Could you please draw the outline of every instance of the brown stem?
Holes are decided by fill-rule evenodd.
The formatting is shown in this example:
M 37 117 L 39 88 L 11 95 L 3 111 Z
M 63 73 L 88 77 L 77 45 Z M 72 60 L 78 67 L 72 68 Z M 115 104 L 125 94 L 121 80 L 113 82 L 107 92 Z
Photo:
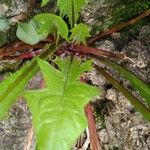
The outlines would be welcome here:
M 124 54 L 114 53 L 110 52 L 106 50 L 100 49 L 89 47 L 82 45 L 72 45 L 68 47 L 67 47 L 70 52 L 78 52 L 80 53 L 93 55 L 99 57 L 106 57 L 113 58 L 122 59 L 126 56 Z
M 90 142 L 92 149 L 93 150 L 102 150 L 102 145 L 101 147 L 100 141 L 98 137 L 96 129 L 96 125 L 95 120 L 93 114 L 93 109 L 91 104 L 89 103 L 88 103 L 85 108 L 86 115 L 88 120 L 88 125 L 90 138 Z
M 103 37 L 118 31 L 124 28 L 137 22 L 143 18 L 150 15 L 150 9 L 149 9 L 145 11 L 141 14 L 135 18 L 125 23 L 122 23 L 117 26 L 107 30 L 103 32 L 93 36 L 88 39 L 87 44 L 90 45 L 96 41 L 97 40 Z
M 47 43 L 52 43 L 54 41 L 54 37 L 50 35 L 51 36 L 48 36 L 45 40 L 38 43 L 34 45 L 32 45 L 26 44 L 21 41 L 19 41 L 19 40 L 7 46 L 5 46 L 1 48 L 0 49 L 0 58 L 3 57 L 4 57 L 8 56 L 17 51 L 20 51 L 34 49 L 40 49 L 44 47 Z

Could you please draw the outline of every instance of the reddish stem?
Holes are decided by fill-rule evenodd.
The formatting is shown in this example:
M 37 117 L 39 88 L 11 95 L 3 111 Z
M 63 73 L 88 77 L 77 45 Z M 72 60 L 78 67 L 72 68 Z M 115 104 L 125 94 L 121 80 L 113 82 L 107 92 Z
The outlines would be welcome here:
M 91 104 L 89 103 L 88 103 L 85 108 L 86 115 L 88 120 L 88 125 L 89 131 L 90 141 L 92 149 L 93 150 L 102 150 L 102 147 L 100 143 L 100 139 L 98 137 L 97 133 L 95 120 L 93 114 L 93 109 Z
M 70 51 L 71 52 L 78 52 L 80 53 L 93 55 L 99 57 L 106 57 L 115 58 L 122 59 L 126 56 L 124 54 L 114 53 L 110 52 L 106 50 L 100 49 L 89 47 L 82 45 L 69 45 L 71 46 L 67 47 Z
M 103 37 L 118 31 L 124 28 L 137 22 L 143 18 L 150 15 L 150 9 L 149 9 L 145 11 L 141 14 L 135 18 L 125 23 L 122 23 L 117 26 L 107 30 L 103 32 L 93 36 L 88 39 L 87 44 L 90 45 L 96 41 L 97 40 Z

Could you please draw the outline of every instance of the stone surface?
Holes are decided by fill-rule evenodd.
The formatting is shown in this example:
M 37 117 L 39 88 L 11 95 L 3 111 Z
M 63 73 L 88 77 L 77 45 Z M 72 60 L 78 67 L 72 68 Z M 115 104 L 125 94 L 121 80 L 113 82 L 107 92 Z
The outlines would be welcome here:
M 101 90 L 104 95 L 97 97 L 97 100 L 93 102 L 95 110 L 97 122 L 98 134 L 101 140 L 103 146 L 105 150 L 150 150 L 150 124 L 143 119 L 143 118 L 128 101 L 126 98 L 115 89 L 112 86 L 109 82 L 105 80 L 102 76 L 98 75 L 96 71 L 92 71 L 90 74 L 90 79 L 94 85 L 97 85 Z M 123 65 L 130 69 L 136 74 L 140 76 L 145 82 L 150 83 L 150 54 L 149 56 L 150 50 L 150 26 L 148 25 L 138 29 L 140 34 L 134 36 L 128 35 L 127 40 L 124 38 L 122 38 L 120 33 L 116 33 L 117 39 L 110 38 L 101 40 L 95 44 L 97 47 L 101 47 L 110 51 L 115 51 L 116 49 L 125 53 L 133 59 L 134 63 L 128 60 L 129 61 L 122 62 Z M 27 135 L 28 130 L 31 126 L 31 117 L 28 109 L 24 101 L 21 98 L 16 105 L 11 109 L 10 113 L 10 117 L 0 122 L 0 150 L 21 150 L 24 148 L 25 142 Z M 84 15 L 83 18 L 86 23 L 92 27 L 93 25 L 97 25 L 102 23 L 101 18 L 107 16 L 107 12 L 109 11 L 108 6 L 103 3 L 104 1 L 97 0 L 99 6 L 93 3 L 92 8 L 88 7 L 83 11 Z M 34 79 L 32 79 L 27 87 L 31 89 L 38 88 L 40 84 L 41 78 L 39 73 Z M 120 78 L 118 79 L 129 87 L 129 84 L 125 79 Z M 2 74 L 0 74 L 0 81 L 6 77 Z M 134 92 L 132 86 L 130 90 Z M 2 36 L 2 40 L 6 37 Z M 33 145 L 33 149 L 35 149 L 34 144 Z M 101 65 L 98 61 L 97 64 Z M 104 27 L 107 28 L 107 25 Z

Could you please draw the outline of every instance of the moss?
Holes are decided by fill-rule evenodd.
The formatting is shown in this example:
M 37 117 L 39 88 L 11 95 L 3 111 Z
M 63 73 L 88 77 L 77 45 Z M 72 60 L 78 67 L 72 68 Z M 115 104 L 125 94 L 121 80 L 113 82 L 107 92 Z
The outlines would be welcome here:
M 131 0 L 131 1 L 124 3 L 117 4 L 114 6 L 113 7 L 111 12 L 112 14 L 111 24 L 109 25 L 113 24 L 111 25 L 116 25 L 121 22 L 123 22 L 127 20 L 131 19 L 137 16 L 144 11 L 150 8 L 150 1 L 144 0 Z
M 131 19 L 136 17 L 140 14 L 146 10 L 150 8 L 150 1 L 144 0 L 125 0 L 127 1 L 121 0 L 115 0 L 117 1 L 111 0 L 107 0 L 107 5 L 109 6 L 109 10 L 107 16 L 100 20 L 103 23 L 101 24 L 95 24 L 91 32 L 93 34 L 97 34 L 95 33 L 100 32 L 104 30 L 115 26 L 120 24 L 120 23 L 129 21 Z M 138 27 L 142 25 L 142 23 L 146 23 L 144 22 L 136 23 L 136 25 L 132 25 L 132 28 L 130 25 L 130 28 L 137 30 Z
M 16 32 L 17 24 L 16 26 L 12 26 L 7 32 L 0 32 L 0 47 L 4 45 L 5 44 L 9 43 L 15 40 L 16 38 Z
M 1 4 L 4 3 L 9 6 L 11 6 L 12 0 L 1 0 L 0 2 Z

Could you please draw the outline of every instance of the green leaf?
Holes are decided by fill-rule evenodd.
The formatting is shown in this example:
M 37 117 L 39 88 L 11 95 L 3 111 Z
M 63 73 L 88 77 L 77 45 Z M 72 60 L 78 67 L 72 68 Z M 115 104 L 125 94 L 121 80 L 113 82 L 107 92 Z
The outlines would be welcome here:
M 121 66 L 114 62 L 109 60 L 102 60 L 104 61 L 109 65 L 118 71 L 119 73 L 130 81 L 136 90 L 138 90 L 142 97 L 146 99 L 145 100 L 149 106 L 150 108 L 150 88 L 140 79 L 134 74 L 130 71 L 122 66 Z
M 82 7 L 87 3 L 87 0 L 58 0 L 57 3 L 58 8 L 59 6 L 61 16 L 64 17 L 66 14 L 67 16 L 68 17 L 71 24 L 73 26 L 75 25 L 78 19 L 79 15 L 80 12 Z
M 12 75 L 10 76 L 5 80 L 1 83 L 0 84 L 0 119 L 3 119 L 7 114 L 11 106 L 15 103 L 17 98 L 22 94 L 22 90 L 23 91 L 25 86 L 29 80 L 35 73 L 35 68 L 31 67 L 30 67 L 27 65 L 26 65 L 18 71 Z
M 30 79 L 32 78 L 37 71 L 38 68 L 36 59 L 34 59 L 29 63 L 27 64 L 18 71 L 12 75 L 8 77 L 8 78 L 0 83 L 0 119 L 3 119 L 7 114 L 11 106 L 15 103 L 17 98 L 21 95 L 23 91 L 25 86 L 29 80 Z M 43 59 L 46 59 L 50 53 L 52 53 L 55 49 L 55 44 L 51 44 L 49 48 L 42 53 L 39 57 Z
M 68 58 L 64 60 L 58 59 L 57 60 L 58 65 L 60 70 L 57 70 L 51 66 L 47 62 L 40 60 L 38 60 L 42 73 L 46 82 L 46 88 L 41 90 L 26 91 L 25 96 L 26 100 L 27 98 L 27 103 L 32 114 L 33 119 L 33 123 L 37 140 L 37 144 L 38 150 L 69 150 L 75 141 L 86 127 L 87 123 L 84 111 L 84 106 L 95 96 L 99 94 L 97 88 L 88 85 L 84 83 L 79 83 L 79 77 L 83 72 L 91 69 L 91 60 L 84 63 L 76 59 L 74 61 Z
M 47 4 L 50 0 L 42 0 L 42 2 L 41 7 L 42 7 Z
M 53 33 L 59 35 L 65 39 L 68 40 L 68 29 L 67 25 L 62 19 L 62 18 L 53 14 L 47 13 L 44 13 L 36 15 L 33 19 L 37 21 L 36 22 L 39 24 L 38 33 L 39 34 L 45 34 L 43 35 L 47 34 L 48 35 L 49 33 Z
M 150 109 L 147 107 L 139 100 L 132 94 L 122 85 L 111 75 L 107 73 L 106 69 L 100 67 L 95 65 L 96 68 L 100 74 L 104 76 L 107 80 L 113 84 L 115 88 L 123 94 L 130 102 L 143 116 L 144 118 L 150 122 Z
M 71 31 L 72 33 L 70 37 L 71 40 L 75 41 L 76 44 L 78 44 L 82 43 L 86 45 L 86 40 L 84 39 L 90 36 L 89 31 L 89 30 L 88 26 L 82 23 L 79 24 L 72 29 Z
M 39 36 L 34 27 L 35 26 L 30 25 L 32 24 L 26 23 L 18 23 L 17 33 L 16 33 L 18 38 L 24 42 L 31 45 L 37 44 L 39 41 Z

